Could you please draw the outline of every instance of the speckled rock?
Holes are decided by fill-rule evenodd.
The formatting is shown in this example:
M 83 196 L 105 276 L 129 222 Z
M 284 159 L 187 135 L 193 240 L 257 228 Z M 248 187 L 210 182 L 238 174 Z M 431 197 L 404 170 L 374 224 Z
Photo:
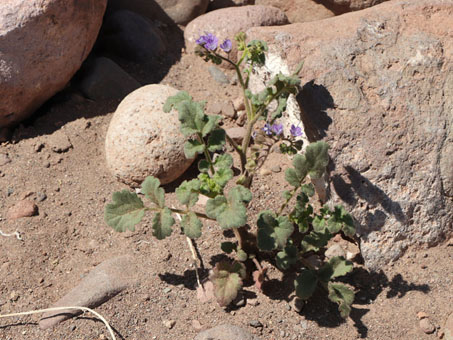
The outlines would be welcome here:
M 370 8 L 326 19 L 321 22 L 312 22 L 276 27 L 251 28 L 247 33 L 250 39 L 262 39 L 268 42 L 269 50 L 266 69 L 258 73 L 259 82 L 279 70 L 289 74 L 303 60 L 305 65 L 300 73 L 302 86 L 299 96 L 288 101 L 288 110 L 283 119 L 284 124 L 303 124 L 306 136 L 312 141 L 323 139 L 331 146 L 330 190 L 332 201 L 345 206 L 354 216 L 365 263 L 370 269 L 378 269 L 387 262 L 398 259 L 410 246 L 431 246 L 451 237 L 453 218 L 453 174 L 451 153 L 453 141 L 453 32 L 451 28 L 452 2 L 443 0 L 414 0 L 410 1 L 389 1 Z M 254 79 L 251 83 L 253 91 L 258 91 L 259 84 Z
M 237 53 L 237 47 L 233 37 L 238 33 L 252 27 L 259 26 L 270 26 L 283 25 L 289 23 L 287 18 L 283 11 L 271 6 L 256 6 L 229 7 L 207 13 L 195 19 L 188 24 L 184 32 L 184 37 L 188 51 L 193 51 L 196 45 L 195 41 L 199 38 L 200 34 L 207 32 L 215 34 L 219 39 L 219 44 L 225 39 L 230 39 L 234 45 L 229 55 L 231 59 L 235 60 Z
M 179 129 L 180 124 L 178 118 L 178 114 L 174 111 L 164 114 L 162 107 L 169 96 L 175 95 L 179 91 L 169 86 L 154 84 L 142 87 L 131 93 L 121 102 L 113 116 L 107 132 L 105 147 L 106 153 L 107 165 L 111 172 L 121 181 L 132 186 L 139 186 L 144 179 L 150 175 L 159 178 L 162 184 L 170 183 L 182 175 L 192 163 L 194 159 L 186 159 L 182 148 L 186 140 Z
M 104 303 L 125 289 L 137 283 L 137 273 L 139 269 L 135 264 L 136 262 L 133 256 L 128 255 L 110 259 L 103 262 L 97 266 L 75 287 L 68 293 L 54 304 L 51 308 L 58 307 L 83 307 L 94 308 Z M 52 327 L 65 320 L 82 313 L 82 311 L 77 309 L 66 309 L 64 310 L 47 312 L 42 317 L 39 323 L 40 329 L 46 329 Z
M 7 214 L 7 218 L 12 220 L 24 217 L 30 217 L 38 214 L 38 208 L 34 202 L 26 199 L 23 200 L 19 201 L 13 206 L 9 209 Z
M 260 339 L 243 329 L 237 326 L 229 324 L 223 324 L 225 325 L 220 325 L 202 332 L 197 335 L 194 340 L 238 340 L 258 340 Z
M 47 100 L 56 93 L 63 89 L 78 69 L 90 51 L 97 37 L 105 9 L 107 0 L 90 0 L 72 1 L 50 0 L 3 0 L 0 9 L 0 99 L 0 127 L 11 126 L 28 117 Z
M 290 22 L 293 23 L 315 21 L 335 16 L 335 14 L 333 11 L 322 4 L 321 1 L 307 0 L 256 0 L 256 5 L 262 5 L 273 6 L 280 9 L 285 12 Z
M 209 0 L 130 0 L 109 0 L 109 12 L 112 12 L 118 9 L 125 9 L 130 10 L 145 16 L 153 20 L 155 19 L 164 22 L 168 22 L 185 25 L 193 19 L 202 14 L 205 13 L 209 4 Z

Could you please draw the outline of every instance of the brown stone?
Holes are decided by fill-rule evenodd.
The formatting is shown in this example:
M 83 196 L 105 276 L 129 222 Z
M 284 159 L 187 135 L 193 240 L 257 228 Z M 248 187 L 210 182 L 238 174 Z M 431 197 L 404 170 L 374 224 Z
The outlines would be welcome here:
M 38 214 L 38 208 L 35 203 L 29 200 L 25 199 L 18 202 L 8 210 L 7 217 L 8 219 L 12 219 L 12 220 L 24 217 L 29 217 L 34 216 Z
M 325 6 L 320 2 L 312 0 L 256 0 L 256 5 L 263 5 L 272 6 L 280 9 L 285 12 L 288 18 L 291 23 L 299 23 L 303 22 L 316 21 L 335 16 L 335 14 L 332 10 Z

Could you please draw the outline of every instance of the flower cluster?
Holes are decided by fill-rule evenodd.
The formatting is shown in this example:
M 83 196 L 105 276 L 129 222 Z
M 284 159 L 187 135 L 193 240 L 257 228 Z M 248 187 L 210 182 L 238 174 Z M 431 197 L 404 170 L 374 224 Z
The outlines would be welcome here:
M 266 135 L 270 136 L 273 135 L 278 136 L 282 134 L 283 132 L 283 125 L 281 124 L 275 124 L 271 125 L 267 123 L 266 123 L 264 127 L 262 129 Z M 291 125 L 290 132 L 293 137 L 298 137 L 302 135 L 303 133 L 301 128 L 294 125 Z
M 214 51 L 219 47 L 226 53 L 230 52 L 232 48 L 232 44 L 231 40 L 227 39 L 224 40 L 222 44 L 218 45 L 218 39 L 214 34 L 210 33 L 206 33 L 205 35 L 201 35 L 196 41 L 197 44 L 207 49 L 207 50 Z

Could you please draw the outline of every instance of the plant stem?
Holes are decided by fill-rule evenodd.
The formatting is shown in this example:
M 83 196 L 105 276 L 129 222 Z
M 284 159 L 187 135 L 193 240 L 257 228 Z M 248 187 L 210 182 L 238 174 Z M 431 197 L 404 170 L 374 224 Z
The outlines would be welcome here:
M 241 235 L 239 230 L 237 229 L 239 228 L 233 228 L 233 231 L 236 238 L 238 242 L 238 246 L 242 249 L 244 249 L 243 246 L 244 246 L 243 241 L 242 235 Z
M 280 215 L 286 207 L 290 201 L 294 196 L 296 193 L 298 189 L 297 187 L 290 192 L 290 195 L 286 200 L 281 206 L 279 210 L 277 215 Z
M 194 211 L 191 211 L 195 213 L 197 217 L 203 218 L 209 220 L 215 221 L 215 219 L 208 217 L 206 214 Z M 188 211 L 180 209 L 169 207 L 170 210 L 175 213 L 183 214 L 187 214 L 188 212 Z M 148 210 L 152 211 L 156 211 L 161 209 L 156 209 L 148 208 Z
M 204 153 L 205 157 L 209 164 L 209 168 L 211 172 L 211 176 L 215 174 L 215 170 L 213 164 L 212 159 L 207 149 L 207 146 L 201 134 L 199 132 L 197 135 L 200 142 L 201 143 L 204 145 Z

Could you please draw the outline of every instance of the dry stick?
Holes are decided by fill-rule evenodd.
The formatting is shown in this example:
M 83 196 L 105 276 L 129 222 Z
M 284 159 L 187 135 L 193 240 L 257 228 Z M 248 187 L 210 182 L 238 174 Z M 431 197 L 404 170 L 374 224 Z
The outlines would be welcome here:
M 112 329 L 109 324 L 103 316 L 91 309 L 86 307 L 75 306 L 71 307 L 58 307 L 36 310 L 26 312 L 14 313 L 2 315 L 0 315 L 0 318 L 12 317 L 16 316 L 27 315 L 42 313 L 54 311 L 58 311 L 70 309 L 74 309 L 81 310 L 84 312 L 88 311 L 89 312 L 93 314 L 101 320 L 105 325 L 109 332 L 112 339 L 112 340 L 116 340 L 116 338 Z
M 197 282 L 198 286 L 202 288 L 204 291 L 204 288 L 202 284 L 201 283 L 198 271 L 197 258 L 193 243 L 192 239 L 186 236 L 186 239 L 190 249 L 192 255 L 193 261 L 194 262 L 192 262 L 195 267 L 195 270 Z M 176 216 L 181 223 L 181 221 L 182 219 L 179 213 L 176 213 Z

